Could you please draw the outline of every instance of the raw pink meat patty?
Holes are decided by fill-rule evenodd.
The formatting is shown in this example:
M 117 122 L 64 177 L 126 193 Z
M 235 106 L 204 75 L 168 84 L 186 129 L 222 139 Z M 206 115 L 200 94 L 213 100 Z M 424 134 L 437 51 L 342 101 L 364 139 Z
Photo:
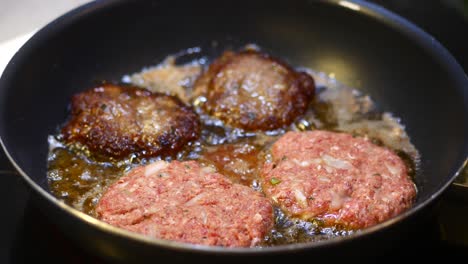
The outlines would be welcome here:
M 324 131 L 309 131 L 307 132 L 288 132 L 273 144 L 271 151 L 272 161 L 266 163 L 261 173 L 262 187 L 267 197 L 282 208 L 288 215 L 307 220 L 318 219 L 323 221 L 324 225 L 339 225 L 353 229 L 365 228 L 384 221 L 401 213 L 411 207 L 416 195 L 415 185 L 408 175 L 406 165 L 393 151 L 376 145 L 363 138 L 354 137 L 349 134 Z
M 263 239 L 265 235 L 273 226 L 273 210 L 269 200 L 249 187 L 233 183 L 221 174 L 215 173 L 211 167 L 202 167 L 194 161 L 180 162 L 175 160 L 170 163 L 163 161 L 158 161 L 149 165 L 135 168 L 112 185 L 108 189 L 100 200 L 96 209 L 98 218 L 112 225 L 157 238 L 197 244 L 231 247 L 247 247 L 254 246 Z

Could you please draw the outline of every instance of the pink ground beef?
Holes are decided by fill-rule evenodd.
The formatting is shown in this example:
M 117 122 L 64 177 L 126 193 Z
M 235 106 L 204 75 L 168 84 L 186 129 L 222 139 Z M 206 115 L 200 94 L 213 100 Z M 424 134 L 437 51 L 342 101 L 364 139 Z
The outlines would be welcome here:
M 415 186 L 408 174 L 406 166 L 399 156 L 389 149 L 375 145 L 364 138 L 354 137 L 349 134 L 324 131 L 309 131 L 307 132 L 288 132 L 273 144 L 271 151 L 272 161 L 266 163 L 261 173 L 261 181 L 264 192 L 275 204 L 279 206 L 290 216 L 308 220 L 317 219 L 322 220 L 325 225 L 339 225 L 353 229 L 365 228 L 384 221 L 397 215 L 411 207 L 416 195 Z
M 112 225 L 157 238 L 197 244 L 231 247 L 249 247 L 254 246 L 261 242 L 266 234 L 274 225 L 272 204 L 261 194 L 248 187 L 239 184 L 235 184 L 219 173 L 215 173 L 211 167 L 202 167 L 194 161 L 180 162 L 176 161 L 170 162 L 158 161 L 152 164 L 135 168 L 112 185 L 108 189 L 100 200 L 96 210 L 98 217 L 102 220 Z

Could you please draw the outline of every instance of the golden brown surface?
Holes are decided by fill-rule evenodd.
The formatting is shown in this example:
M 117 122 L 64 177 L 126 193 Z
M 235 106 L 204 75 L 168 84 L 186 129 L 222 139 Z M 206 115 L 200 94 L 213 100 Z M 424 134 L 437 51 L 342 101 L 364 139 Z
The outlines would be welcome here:
M 191 109 L 175 97 L 151 92 L 143 89 L 106 84 L 83 92 L 76 95 L 72 98 L 71 113 L 71 118 L 62 131 L 66 143 L 80 143 L 84 145 L 95 155 L 109 156 L 115 158 L 123 158 L 132 155 L 136 157 L 150 157 L 159 155 L 166 156 L 172 156 L 190 141 L 198 138 L 200 127 L 198 117 Z
M 261 192 L 263 183 L 258 175 L 264 161 L 271 161 L 273 157 L 269 151 L 273 143 L 287 131 L 329 130 L 346 132 L 368 138 L 409 158 L 408 170 L 413 171 L 417 168 L 418 155 L 410 155 L 414 148 L 398 118 L 394 117 L 389 113 L 382 113 L 374 109 L 371 98 L 339 83 L 325 75 L 306 69 L 313 77 L 318 88 L 314 96 L 308 95 L 306 102 L 306 111 L 298 116 L 290 116 L 293 120 L 291 125 L 284 125 L 280 119 L 270 122 L 279 122 L 278 127 L 284 128 L 273 131 L 260 131 L 268 128 L 268 107 L 277 102 L 295 102 L 295 96 L 305 96 L 302 90 L 307 82 L 301 86 L 293 81 L 293 87 L 288 89 L 296 92 L 289 94 L 275 94 L 276 89 L 269 89 L 268 84 L 280 82 L 292 82 L 292 77 L 300 74 L 268 56 L 255 51 L 246 51 L 237 53 L 227 52 L 211 64 L 203 76 L 197 80 L 197 89 L 193 95 L 191 84 L 187 84 L 187 94 L 200 117 L 200 137 L 178 151 L 170 152 L 178 155 L 171 160 L 185 161 L 194 160 L 213 168 L 233 181 L 250 187 Z M 95 205 L 105 190 L 128 171 L 138 165 L 146 165 L 165 156 L 158 156 L 153 159 L 133 159 L 129 157 L 113 158 L 109 163 L 86 155 L 79 149 L 73 148 L 69 151 L 59 135 L 57 141 L 51 140 L 48 177 L 52 193 L 59 198 L 78 209 L 94 216 Z M 259 245 L 270 246 L 326 240 L 338 236 L 345 236 L 355 232 L 340 225 L 326 227 L 321 219 L 314 219 L 307 221 L 292 217 L 279 208 L 274 207 L 275 225 Z M 150 90 L 154 87 L 161 88 L 170 81 L 172 85 L 181 72 L 170 72 L 177 69 L 163 64 L 151 69 L 161 70 L 156 74 L 144 75 L 150 79 L 140 85 Z M 246 118 L 254 118 L 256 123 L 246 123 L 259 128 L 255 131 L 244 131 L 233 123 L 248 110 L 255 109 L 255 98 L 248 98 L 255 93 L 273 97 L 258 103 L 258 108 L 266 107 L 266 111 L 260 110 Z M 238 100 L 239 106 L 231 111 L 215 112 L 218 102 L 225 105 L 218 106 L 221 110 L 234 100 Z M 221 96 L 212 103 L 213 112 L 209 112 L 204 100 L 209 98 L 210 93 Z M 285 184 L 278 177 L 265 184 L 274 184 L 277 188 Z M 137 97 L 136 101 L 153 100 L 146 98 L 146 92 L 141 92 L 143 98 Z M 302 74 L 296 82 L 307 80 L 309 76 Z M 290 106 L 277 106 L 278 114 Z M 260 82 L 254 83 L 256 76 L 267 77 Z M 256 88 L 249 94 L 245 89 L 249 85 Z M 231 85 L 226 89 L 220 86 L 223 81 Z M 162 120 L 174 120 L 163 114 Z M 244 90 L 239 97 L 235 89 Z M 104 96 L 105 100 L 124 100 L 112 98 Z M 168 86 L 168 94 L 176 94 Z M 230 74 L 230 79 L 222 74 Z M 93 106 L 96 111 L 100 111 L 97 106 Z M 91 121 L 97 117 L 88 117 Z M 82 122 L 86 129 L 87 122 Z M 99 100 L 94 98 L 93 104 Z M 130 122 L 131 118 L 122 122 Z M 121 91 L 117 93 L 127 94 Z
M 211 64 L 207 71 L 195 82 L 194 89 L 195 100 L 201 101 L 199 97 L 203 97 L 202 109 L 211 115 L 222 120 L 229 125 L 247 130 L 271 130 L 288 125 L 305 112 L 314 94 L 315 86 L 312 77 L 305 73 L 297 72 L 284 63 L 267 55 L 250 50 L 237 53 L 226 52 Z

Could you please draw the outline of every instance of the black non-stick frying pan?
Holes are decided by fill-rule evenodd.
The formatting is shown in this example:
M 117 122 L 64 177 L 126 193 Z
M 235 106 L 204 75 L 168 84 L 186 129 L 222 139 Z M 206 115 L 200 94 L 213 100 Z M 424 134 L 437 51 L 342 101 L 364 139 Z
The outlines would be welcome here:
M 364 254 L 389 252 L 389 246 L 403 239 L 413 219 L 424 215 L 455 178 L 466 161 L 468 150 L 468 79 L 453 57 L 433 38 L 407 21 L 379 7 L 364 2 L 338 1 L 203 1 L 97 1 L 74 10 L 51 23 L 36 34 L 19 50 L 7 67 L 0 82 L 0 134 L 3 146 L 11 161 L 36 195 L 37 202 L 47 215 L 82 246 L 96 254 L 115 260 L 156 262 L 158 258 L 170 256 L 174 262 L 201 258 L 205 261 L 254 261 L 306 255 L 316 260 Z M 414 207 L 397 217 L 351 236 L 313 243 L 263 248 L 230 249 L 191 245 L 150 239 L 111 227 L 64 204 L 49 194 L 46 176 L 48 147 L 47 136 L 55 133 L 67 117 L 67 107 L 73 94 L 90 87 L 101 81 L 119 81 L 124 74 L 140 71 L 143 67 L 156 64 L 166 56 L 193 47 L 200 47 L 203 55 L 213 58 L 227 48 L 238 48 L 249 43 L 256 43 L 268 52 L 291 63 L 327 73 L 334 73 L 339 81 L 368 93 L 378 103 L 380 108 L 401 118 L 412 141 L 421 154 L 421 168 L 415 177 L 419 193 Z

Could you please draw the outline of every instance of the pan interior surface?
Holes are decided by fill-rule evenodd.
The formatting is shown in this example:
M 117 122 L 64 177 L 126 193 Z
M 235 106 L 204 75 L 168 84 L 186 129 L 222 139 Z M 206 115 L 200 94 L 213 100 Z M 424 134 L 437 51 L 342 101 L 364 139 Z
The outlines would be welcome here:
M 98 1 L 75 10 L 53 22 L 36 34 L 15 56 L 5 71 L 0 82 L 0 134 L 4 147 L 17 167 L 40 188 L 48 190 L 46 174 L 47 170 L 48 136 L 57 132 L 60 125 L 66 120 L 71 96 L 102 81 L 119 82 L 124 74 L 140 71 L 143 67 L 158 64 L 168 55 L 197 46 L 205 57 L 214 58 L 229 48 L 237 49 L 254 42 L 266 51 L 291 63 L 334 75 L 341 82 L 370 95 L 380 108 L 400 117 L 413 143 L 421 154 L 421 167 L 414 179 L 419 192 L 415 206 L 406 216 L 423 207 L 451 183 L 467 155 L 468 81 L 460 67 L 440 44 L 408 23 L 378 8 L 359 3 L 352 8 L 338 5 L 336 1 L 244 1 L 228 1 L 221 4 L 211 1 L 188 1 L 181 3 L 170 1 Z M 48 201 L 56 203 L 49 194 Z

